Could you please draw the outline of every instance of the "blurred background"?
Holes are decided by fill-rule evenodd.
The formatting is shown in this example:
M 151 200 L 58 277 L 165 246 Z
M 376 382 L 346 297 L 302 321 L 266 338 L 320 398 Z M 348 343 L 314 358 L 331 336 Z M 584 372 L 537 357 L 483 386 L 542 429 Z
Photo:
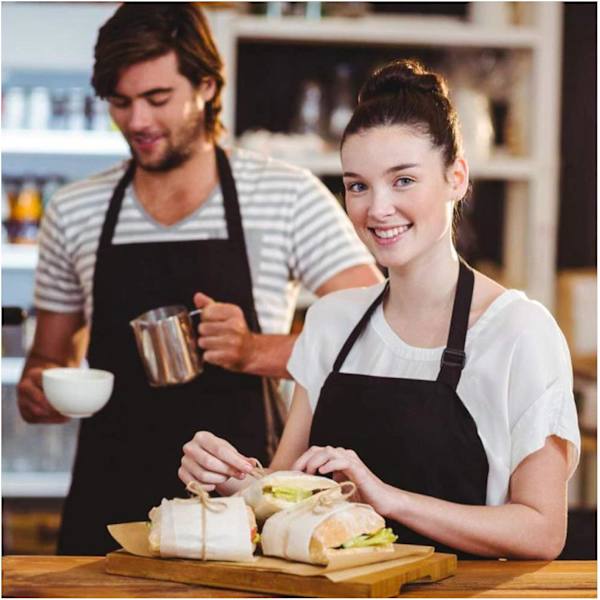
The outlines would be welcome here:
M 575 389 L 583 441 L 582 461 L 569 486 L 569 537 L 562 558 L 596 558 L 596 342 L 597 285 L 596 156 L 596 3 L 546 2 L 334 2 L 218 2 L 205 4 L 226 68 L 224 111 L 227 141 L 312 169 L 342 201 L 338 145 L 361 83 L 372 69 L 394 57 L 416 58 L 446 75 L 461 122 L 475 192 L 464 210 L 457 238 L 462 253 L 471 264 L 510 287 L 520 288 L 552 310 L 567 338 L 573 358 Z M 16 408 L 15 389 L 34 327 L 33 278 L 37 258 L 36 237 L 45 204 L 59 186 L 105 168 L 128 156 L 126 145 L 110 120 L 105 103 L 95 98 L 89 82 L 98 27 L 116 10 L 115 2 L 2 2 L 2 453 L 3 553 L 53 553 L 62 501 L 68 489 L 77 423 L 39 427 L 24 424 Z M 293 325 L 299 329 L 311 296 L 304 293 Z

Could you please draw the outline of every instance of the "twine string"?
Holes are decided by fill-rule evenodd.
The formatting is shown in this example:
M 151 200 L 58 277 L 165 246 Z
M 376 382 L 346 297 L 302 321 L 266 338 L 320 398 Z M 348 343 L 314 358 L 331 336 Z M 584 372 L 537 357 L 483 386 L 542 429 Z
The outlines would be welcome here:
M 348 480 L 347 481 L 336 483 L 336 485 L 319 492 L 308 499 L 313 513 L 317 514 L 328 510 L 335 505 L 347 501 L 356 491 L 356 486 L 352 481 Z M 343 491 L 345 487 L 347 491 Z
M 198 501 L 201 506 L 201 535 L 202 543 L 201 560 L 206 561 L 206 511 L 209 510 L 212 512 L 224 512 L 227 508 L 227 504 L 220 500 L 211 498 L 208 492 L 196 481 L 191 481 L 186 485 L 186 490 L 193 495 L 194 499 Z
M 250 471 L 249 475 L 257 479 L 261 479 L 268 475 L 268 470 L 264 468 L 259 460 L 255 458 L 249 459 L 255 463 L 255 467 Z

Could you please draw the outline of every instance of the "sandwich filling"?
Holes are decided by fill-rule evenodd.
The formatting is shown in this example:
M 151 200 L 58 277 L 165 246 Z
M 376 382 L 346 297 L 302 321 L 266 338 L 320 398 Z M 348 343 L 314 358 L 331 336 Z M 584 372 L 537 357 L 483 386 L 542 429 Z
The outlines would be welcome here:
M 374 532 L 362 534 L 356 536 L 334 548 L 337 549 L 343 549 L 385 545 L 393 543 L 397 540 L 397 536 L 393 532 L 391 528 L 382 528 Z
M 324 490 L 322 489 L 308 489 L 290 486 L 265 486 L 263 489 L 263 493 L 288 502 L 298 503 Z

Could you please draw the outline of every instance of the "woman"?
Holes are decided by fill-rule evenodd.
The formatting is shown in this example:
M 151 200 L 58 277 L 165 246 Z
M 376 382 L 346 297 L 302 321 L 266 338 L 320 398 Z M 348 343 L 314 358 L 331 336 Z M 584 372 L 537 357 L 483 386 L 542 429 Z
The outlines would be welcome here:
M 564 338 L 547 309 L 515 290 L 508 290 L 467 266 L 457 255 L 453 241 L 453 214 L 469 188 L 468 166 L 461 151 L 457 119 L 442 78 L 411 61 L 396 61 L 375 72 L 362 88 L 357 107 L 345 133 L 341 151 L 347 212 L 360 237 L 390 274 L 388 283 L 330 294 L 312 306 L 287 368 L 297 382 L 286 430 L 270 468 L 302 470 L 354 481 L 361 501 L 367 502 L 388 520 L 403 543 L 429 544 L 462 557 L 506 557 L 550 560 L 559 555 L 566 537 L 566 483 L 576 467 L 580 444 L 572 387 L 571 361 Z M 254 465 L 225 441 L 203 431 L 185 446 L 179 476 L 186 483 L 193 479 L 224 494 L 239 488 Z

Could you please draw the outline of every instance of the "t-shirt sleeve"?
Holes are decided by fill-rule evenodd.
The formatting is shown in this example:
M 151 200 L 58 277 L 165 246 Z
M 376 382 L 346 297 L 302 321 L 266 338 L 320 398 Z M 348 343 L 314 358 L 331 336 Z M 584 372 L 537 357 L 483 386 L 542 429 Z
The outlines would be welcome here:
M 578 463 L 580 451 L 580 437 L 573 388 L 572 364 L 567 343 L 557 324 L 549 313 L 534 315 L 520 335 L 516 343 L 512 357 L 508 388 L 509 415 L 511 431 L 511 474 L 528 455 L 544 447 L 547 437 L 554 435 L 568 441 L 569 478 L 573 474 Z
M 38 263 L 36 268 L 34 300 L 36 308 L 55 312 L 68 313 L 81 311 L 84 307 L 84 296 L 80 281 L 73 264 L 72 258 L 68 252 L 64 226 L 57 208 L 57 201 L 60 191 L 49 203 L 43 217 L 38 241 L 39 251 Z
M 309 174 L 299 186 L 297 198 L 292 211 L 290 270 L 295 279 L 301 281 L 305 288 L 314 292 L 329 279 L 345 269 L 362 264 L 374 264 L 374 259 L 359 239 L 351 223 L 338 202 L 320 180 Z

